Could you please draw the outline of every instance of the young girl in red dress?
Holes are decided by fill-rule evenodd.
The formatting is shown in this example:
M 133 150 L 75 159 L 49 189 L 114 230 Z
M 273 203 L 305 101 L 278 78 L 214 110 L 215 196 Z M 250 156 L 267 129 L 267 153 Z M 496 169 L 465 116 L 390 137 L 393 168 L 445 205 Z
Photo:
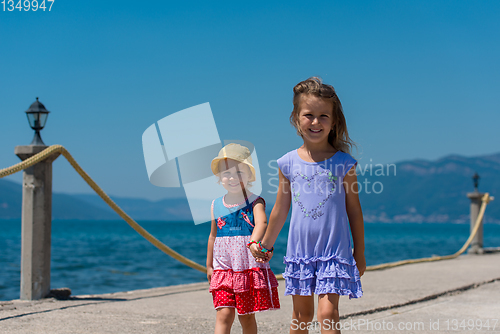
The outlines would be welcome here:
M 265 232 L 267 225 L 264 199 L 254 194 L 249 191 L 250 182 L 255 181 L 255 171 L 249 149 L 241 145 L 232 143 L 222 148 L 218 155 L 212 162 L 211 166 L 213 173 L 219 177 L 219 181 L 227 191 L 225 195 L 214 200 L 211 207 L 212 221 L 207 253 L 207 276 L 210 283 L 210 291 L 213 296 L 214 307 L 217 311 L 216 318 L 215 333 L 229 333 L 233 323 L 236 309 L 244 334 L 257 333 L 257 326 L 254 313 L 267 310 L 279 309 L 278 283 L 268 263 L 254 258 L 258 253 L 268 253 L 256 240 L 261 240 Z

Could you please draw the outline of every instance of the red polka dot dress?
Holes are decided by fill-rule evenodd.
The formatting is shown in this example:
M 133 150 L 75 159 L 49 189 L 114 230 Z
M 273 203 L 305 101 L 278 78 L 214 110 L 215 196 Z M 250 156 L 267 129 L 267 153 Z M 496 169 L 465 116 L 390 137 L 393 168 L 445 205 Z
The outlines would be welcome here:
M 217 235 L 214 243 L 213 258 L 213 265 L 214 271 L 211 278 L 209 291 L 213 294 L 214 308 L 229 307 L 236 308 L 239 315 L 249 314 L 267 310 L 279 309 L 280 307 L 277 287 L 278 283 L 274 274 L 267 263 L 257 263 L 249 250 L 246 246 L 249 242 L 254 228 L 253 207 L 260 197 L 253 194 L 246 202 L 240 205 L 227 205 L 224 201 L 224 196 L 213 201 L 212 206 L 215 220 L 217 224 Z

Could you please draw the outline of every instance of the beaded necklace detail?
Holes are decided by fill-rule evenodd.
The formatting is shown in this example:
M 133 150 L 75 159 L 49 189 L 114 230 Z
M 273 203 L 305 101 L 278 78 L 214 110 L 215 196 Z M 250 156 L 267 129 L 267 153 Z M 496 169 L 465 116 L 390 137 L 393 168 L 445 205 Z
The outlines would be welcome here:
M 309 216 L 315 220 L 324 214 L 322 208 L 325 204 L 333 195 L 335 193 L 337 177 L 333 175 L 331 171 L 327 169 L 318 171 L 310 177 L 300 173 L 296 173 L 290 181 L 292 185 L 292 194 L 293 200 L 300 207 L 300 211 L 304 214 L 304 218 Z M 317 203 L 315 207 L 308 211 L 300 199 L 300 192 L 298 188 L 300 188 L 300 184 L 295 181 L 298 179 L 305 180 L 309 189 L 318 190 L 324 197 Z M 325 179 L 321 180 L 321 176 L 329 178 L 327 182 Z M 311 187 L 311 181 L 313 184 Z
M 225 196 L 223 196 L 222 201 L 223 205 L 227 208 L 233 208 L 238 207 L 244 204 L 248 199 L 248 198 L 239 203 L 235 204 L 227 204 L 225 201 Z

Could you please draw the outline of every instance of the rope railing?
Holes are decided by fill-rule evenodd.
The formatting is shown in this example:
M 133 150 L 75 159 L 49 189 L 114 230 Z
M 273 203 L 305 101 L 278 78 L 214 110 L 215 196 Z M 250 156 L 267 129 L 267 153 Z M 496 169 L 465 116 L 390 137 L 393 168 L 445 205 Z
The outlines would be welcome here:
M 186 265 L 201 272 L 206 273 L 207 268 L 191 260 L 176 252 L 156 238 L 141 226 L 117 205 L 97 184 L 81 167 L 66 149 L 60 145 L 52 145 L 41 152 L 15 165 L 0 170 L 0 178 L 13 174 L 30 167 L 36 164 L 54 154 L 59 154 L 63 155 L 75 170 L 100 197 L 123 219 L 139 234 L 156 247 L 168 255 Z M 372 266 L 367 266 L 366 271 L 371 271 L 391 268 L 407 264 L 438 261 L 456 258 L 463 253 L 467 249 L 477 233 L 484 215 L 487 204 L 494 199 L 486 192 L 482 198 L 480 210 L 473 229 L 468 239 L 459 251 L 451 255 L 400 261 Z M 275 275 L 279 279 L 283 279 L 282 275 Z
M 367 267 L 366 271 L 371 271 L 391 268 L 407 264 L 430 262 L 452 259 L 457 257 L 465 252 L 474 238 L 478 231 L 485 212 L 486 206 L 494 197 L 490 196 L 489 193 L 485 193 L 481 199 L 482 203 L 481 205 L 479 214 L 477 218 L 473 229 L 469 237 L 460 250 L 453 254 L 445 256 L 434 256 L 429 258 L 425 258 L 400 261 L 377 265 Z
M 41 152 L 11 167 L 0 170 L 0 178 L 10 175 L 32 166 L 53 154 L 62 154 L 76 171 L 101 198 L 122 218 L 137 232 L 148 241 L 156 247 L 171 257 L 196 270 L 206 273 L 206 267 L 203 266 L 181 255 L 157 239 L 141 226 L 118 206 L 96 183 L 80 166 L 66 149 L 60 145 L 54 145 L 47 148 Z

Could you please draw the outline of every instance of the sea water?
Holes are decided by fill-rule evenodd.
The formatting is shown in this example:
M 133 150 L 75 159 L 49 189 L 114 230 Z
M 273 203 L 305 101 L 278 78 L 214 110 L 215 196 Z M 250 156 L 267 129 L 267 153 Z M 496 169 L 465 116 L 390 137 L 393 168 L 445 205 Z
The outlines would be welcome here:
M 152 245 L 137 233 L 124 221 L 109 221 L 57 220 L 52 223 L 51 288 L 69 287 L 74 295 L 107 293 L 206 281 L 206 275 L 188 267 L 165 254 Z M 366 265 L 373 265 L 407 259 L 452 254 L 459 250 L 469 236 L 469 225 L 464 224 L 396 223 L 365 223 Z M 158 239 L 179 253 L 196 262 L 205 265 L 206 261 L 207 243 L 210 228 L 209 224 L 195 225 L 191 222 L 140 222 L 140 224 Z M 21 220 L 0 220 L 0 300 L 19 299 L 21 248 Z M 276 274 L 282 273 L 284 266 L 282 262 L 285 253 L 288 230 L 286 223 L 275 245 L 275 252 L 271 262 L 271 267 Z M 500 225 L 486 224 L 484 228 L 484 247 L 500 247 Z

